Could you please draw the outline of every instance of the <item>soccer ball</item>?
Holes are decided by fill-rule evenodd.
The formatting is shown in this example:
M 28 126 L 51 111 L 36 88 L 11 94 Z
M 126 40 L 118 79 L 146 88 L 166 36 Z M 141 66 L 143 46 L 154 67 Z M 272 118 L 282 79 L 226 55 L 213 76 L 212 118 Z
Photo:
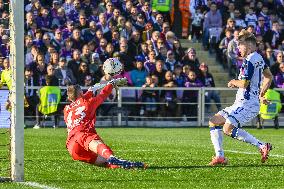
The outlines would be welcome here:
M 108 74 L 112 76 L 116 75 L 121 73 L 123 68 L 122 67 L 122 63 L 116 58 L 110 58 L 106 60 L 103 65 L 103 70 L 105 74 Z

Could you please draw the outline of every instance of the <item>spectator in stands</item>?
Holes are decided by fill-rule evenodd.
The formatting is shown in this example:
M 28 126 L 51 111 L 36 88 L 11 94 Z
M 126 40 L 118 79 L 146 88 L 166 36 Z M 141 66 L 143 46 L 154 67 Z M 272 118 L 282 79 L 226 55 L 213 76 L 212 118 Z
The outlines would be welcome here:
M 266 64 L 266 65 L 271 66 L 275 63 L 273 55 L 273 50 L 271 48 L 267 48 L 265 52 L 266 52 L 264 56 L 263 57 Z
M 158 60 L 156 61 L 155 70 L 149 74 L 152 75 L 156 75 L 158 78 L 158 85 L 159 87 L 163 86 L 163 82 L 164 84 L 166 70 L 164 68 L 164 62 L 161 60 Z
M 165 38 L 166 37 L 165 43 L 164 41 L 166 47 L 167 47 L 168 50 L 173 50 L 173 44 L 174 42 L 177 38 L 173 32 L 172 31 L 168 31 L 166 34 Z
M 134 21 L 134 25 L 135 29 L 139 32 L 142 32 L 144 30 L 146 22 L 145 23 L 145 18 L 143 14 L 139 13 L 137 16 L 137 19 L 135 23 Z
M 129 47 L 128 53 L 131 54 L 132 57 L 136 56 L 141 53 L 141 48 L 140 43 L 141 45 L 141 39 L 139 31 L 133 31 L 132 36 L 131 34 L 131 38 L 128 43 L 128 49 Z
M 161 108 L 162 112 L 162 116 L 165 117 L 170 117 L 179 116 L 180 114 L 180 105 L 177 105 L 178 100 L 177 98 L 176 91 L 174 90 L 162 90 L 161 93 L 160 98 L 161 96 L 161 102 L 167 103 L 164 106 L 163 104 Z M 172 88 L 177 86 L 174 80 L 173 79 L 173 75 L 171 71 L 167 71 L 165 74 L 165 78 L 162 86 Z
M 150 51 L 148 55 L 148 60 L 144 62 L 144 66 L 147 72 L 150 73 L 155 71 L 155 66 L 156 60 L 155 56 L 156 57 L 155 51 Z
M 233 34 L 234 38 L 229 42 L 227 50 L 227 60 L 229 72 L 229 77 L 235 77 L 237 72 L 236 69 L 238 58 L 238 52 L 237 47 L 238 49 L 238 44 L 237 39 L 238 41 L 239 30 L 235 30 Z
M 132 56 L 131 57 L 128 50 L 128 46 L 127 43 L 122 42 L 121 44 L 120 42 L 120 50 L 119 55 L 121 63 L 123 63 L 125 71 L 129 71 L 133 69 L 134 67 L 133 62 L 134 60 Z
M 26 35 L 25 38 L 25 54 L 30 53 L 31 52 L 31 48 L 33 44 L 33 40 L 31 36 L 30 35 Z
M 133 86 L 137 87 L 141 87 L 145 82 L 145 79 L 147 75 L 147 73 L 143 65 L 143 62 L 138 60 L 135 65 L 136 67 L 136 69 L 132 70 L 130 73 L 130 77 L 133 84 Z
M 163 60 L 161 61 L 165 62 L 167 58 L 167 48 L 163 45 L 164 46 L 160 46 L 160 48 L 158 50 L 158 56 L 156 57 L 158 61 L 159 60 Z
M 78 70 L 78 76 L 76 77 L 77 81 L 77 84 L 81 85 L 79 86 L 84 86 L 84 82 L 85 78 L 87 75 L 91 75 L 89 67 L 87 63 L 82 61 L 81 60 Z
M 91 63 L 89 64 L 90 72 L 94 74 L 95 76 L 95 74 L 99 69 L 102 65 L 102 62 L 101 61 L 98 53 L 92 53 L 91 58 Z
M 31 48 L 31 50 L 29 54 L 28 52 L 25 56 L 25 65 L 29 65 L 34 61 L 35 61 L 36 58 L 39 51 L 37 46 L 33 45 Z
M 175 65 L 173 75 L 173 79 L 175 82 L 178 88 L 179 87 L 184 87 L 185 80 L 185 76 L 182 73 L 182 66 L 180 65 Z M 177 90 L 177 99 L 180 101 L 182 101 L 183 94 L 183 90 Z
M 142 32 L 142 38 L 143 42 L 146 42 L 147 40 L 151 40 L 152 33 L 153 31 L 153 27 L 151 23 L 146 23 L 143 31 Z
M 143 62 L 143 63 L 149 59 L 148 56 L 148 54 L 149 52 L 147 43 L 143 43 L 145 42 L 141 43 L 140 47 L 141 49 L 141 53 L 137 56 L 134 58 L 137 60 L 139 60 Z
M 94 85 L 94 83 L 93 79 L 91 75 L 86 75 L 84 82 L 84 87 L 90 87 Z
M 265 24 L 265 18 L 263 16 L 259 16 L 258 19 L 258 23 L 255 30 L 257 36 L 258 35 L 264 36 L 267 31 L 268 31 L 269 27 L 268 28 Z
M 157 45 L 158 38 L 159 40 L 160 32 L 159 31 L 155 31 L 152 33 L 152 37 L 151 40 L 154 50 L 156 53 L 156 55 L 158 55 L 158 51 L 157 53 L 158 50 Z
M 37 115 L 35 113 L 36 107 L 39 101 L 37 94 L 37 91 L 34 89 L 29 89 L 26 87 L 30 87 L 39 86 L 38 80 L 33 76 L 33 71 L 30 66 L 26 66 L 28 67 L 25 67 L 25 71 L 24 73 L 25 79 L 24 77 L 25 85 L 25 99 L 28 101 L 26 102 L 30 105 L 27 107 L 25 107 L 25 115 L 29 116 L 33 116 Z
M 79 15 L 79 22 L 76 26 L 76 28 L 80 29 L 82 32 L 83 29 L 87 29 L 89 25 L 89 24 L 86 17 L 85 12 L 80 12 Z
M 222 26 L 222 17 L 219 11 L 218 9 L 217 11 L 217 7 L 216 3 L 212 3 L 210 7 L 210 11 L 205 14 L 205 16 L 203 26 L 203 47 L 206 49 L 204 50 L 208 49 L 209 35 L 209 29 L 212 28 L 221 28 Z
M 45 53 L 45 61 L 46 63 L 50 62 L 51 56 L 51 54 L 56 52 L 56 51 L 53 45 L 51 44 L 47 45 L 49 46 L 45 46 L 47 47 L 47 51 Z
M 107 53 L 106 52 L 107 40 L 105 38 L 101 38 L 100 40 L 99 38 L 99 47 L 94 51 L 99 54 L 101 61 L 104 62 L 108 57 Z
M 284 62 L 283 62 L 279 64 L 278 63 L 279 69 L 279 70 L 274 77 L 274 81 L 277 88 L 284 88 Z
M 76 49 L 80 49 L 80 51 L 85 43 L 85 41 L 83 41 L 81 37 L 81 33 L 79 29 L 74 29 L 72 33 L 72 38 L 71 36 L 72 44 L 73 44 L 72 48 Z
M 180 41 L 177 39 L 175 39 L 173 43 L 173 51 L 175 55 L 175 57 L 176 59 L 181 62 L 183 57 L 184 57 L 185 53 L 183 49 L 182 48 Z
M 25 25 L 25 32 L 29 31 L 30 30 L 32 25 L 35 21 L 34 20 L 34 16 L 32 12 L 27 11 L 25 18 L 26 18 L 26 21 L 24 27 Z
M 246 24 L 243 18 L 242 18 L 240 10 L 237 10 L 237 8 L 234 12 L 234 14 L 235 26 L 239 28 L 246 28 L 247 25 Z
M 178 65 L 182 66 L 181 65 L 181 63 L 175 59 L 175 55 L 173 51 L 171 50 L 170 49 L 167 53 L 167 58 L 165 64 L 167 70 L 173 72 L 175 67 Z
M 50 42 L 54 47 L 58 53 L 59 52 L 60 52 L 61 49 L 64 45 L 64 41 L 62 35 L 62 31 L 60 29 L 56 29 L 55 32 L 55 36 Z
M 261 13 L 260 11 L 259 16 L 262 16 L 264 19 L 265 20 L 264 25 L 268 28 L 272 27 L 271 26 L 270 23 L 270 19 L 268 13 L 268 7 L 265 5 L 264 4 L 262 8 L 261 9 Z
M 72 20 L 68 20 L 66 23 L 67 26 L 65 28 L 64 27 L 62 31 L 63 39 L 67 39 L 67 38 L 71 37 L 74 29 L 74 22 Z
M 80 53 L 81 55 L 80 50 L 76 49 L 73 52 L 73 58 L 69 61 L 67 66 L 72 70 L 72 72 L 77 79 L 78 77 L 78 76 L 79 72 L 78 74 L 79 65 L 81 61 L 80 55 Z
M 58 78 L 55 77 L 54 72 L 55 74 L 55 69 L 53 65 L 52 64 L 48 64 L 47 67 L 47 72 L 46 77 L 47 75 L 50 79 L 51 80 L 49 84 L 51 86 L 59 86 L 59 82 Z M 45 84 L 46 86 L 46 83 Z
M 49 16 L 49 11 L 48 9 L 43 7 L 43 8 L 40 9 L 40 13 L 38 19 L 38 24 L 41 28 L 42 31 L 47 32 L 52 32 L 51 26 L 52 22 L 51 18 Z
M 282 51 L 278 51 L 277 53 L 276 51 L 276 60 L 274 64 L 270 67 L 271 73 L 275 76 L 279 71 L 279 65 L 284 62 L 282 61 L 284 60 L 283 57 L 284 56 Z
M 196 42 L 197 39 L 198 43 L 201 39 L 202 24 L 204 17 L 204 16 L 201 11 L 201 7 L 197 7 L 194 16 L 193 14 L 192 29 L 192 38 L 193 42 Z
M 232 40 L 232 30 L 228 29 L 226 29 L 225 32 L 225 37 L 223 38 L 219 44 L 219 50 L 221 51 L 218 51 L 221 58 L 222 59 L 220 59 L 224 68 L 228 68 L 227 61 L 227 51 L 229 42 Z
M 249 11 L 248 12 L 245 16 L 245 21 L 248 27 L 249 26 L 254 26 L 252 27 L 256 28 L 257 21 L 257 17 L 254 10 L 254 7 L 249 7 Z
M 55 76 L 59 81 L 59 85 L 62 86 L 72 85 L 76 83 L 76 79 L 73 74 L 71 69 L 67 67 L 67 61 L 65 57 L 60 57 L 59 61 L 59 65 L 58 66 L 55 70 L 54 74 Z
M 218 111 L 221 110 L 221 104 L 220 97 L 217 91 L 213 90 L 209 90 L 205 92 L 205 109 L 208 113 L 209 112 L 211 105 L 210 103 L 212 98 L 216 104 L 216 108 L 217 106 Z M 200 67 L 199 67 L 201 71 L 201 76 L 202 74 L 201 80 L 203 84 L 203 86 L 208 87 L 215 87 L 215 84 L 213 76 L 209 71 L 208 69 L 208 65 L 204 64 L 206 63 L 201 63 Z
M 279 25 L 278 21 L 274 21 L 272 24 L 272 29 L 267 31 L 264 36 L 264 41 L 266 45 L 267 48 L 278 49 L 279 49 L 282 44 L 282 42 L 284 39 L 284 34 L 279 26 Z
M 55 12 L 57 12 L 55 16 L 51 16 L 53 17 L 52 22 L 52 28 L 63 28 L 63 27 L 67 20 L 64 9 L 62 8 L 63 7 L 59 8 L 60 6 L 59 2 L 56 0 L 54 2 L 53 0 L 54 7 L 58 10 Z
M 190 116 L 189 121 L 196 121 L 197 119 L 197 106 L 198 96 L 198 92 L 193 90 L 185 90 L 183 96 L 183 102 L 188 103 L 197 103 L 195 104 L 191 104 L 184 106 L 183 107 L 183 114 L 187 115 L 186 116 L 186 117 Z M 188 77 L 185 83 L 185 87 L 189 88 L 194 87 L 201 87 L 203 86 L 202 82 L 198 79 L 197 80 L 197 76 L 194 71 L 189 71 Z
M 182 70 L 182 74 L 186 79 L 190 71 L 192 71 L 190 66 L 188 65 L 183 65 Z
M 187 54 L 183 57 L 182 62 L 183 65 L 189 65 L 191 70 L 193 70 L 198 76 L 200 75 L 199 68 L 200 64 L 196 54 L 196 50 L 194 48 L 190 48 L 187 50 Z
M 36 29 L 35 34 L 35 39 L 34 37 L 33 44 L 36 45 L 39 49 L 39 51 L 43 51 L 45 50 L 44 47 L 44 43 L 42 39 L 43 35 L 42 37 L 42 31 L 40 29 Z M 8 36 L 4 34 L 3 36 L 2 34 L 2 42 L 4 46 L 2 46 L 2 48 L 9 45 Z M 4 39 L 3 41 L 3 39 L 4 35 L 5 37 L 7 36 L 6 42 Z M 7 49 L 9 49 L 8 47 Z
M 155 104 L 158 100 L 158 91 L 156 90 L 143 90 L 141 97 L 142 98 L 142 102 L 146 102 L 146 104 L 141 107 L 140 114 L 141 116 L 145 115 L 146 117 L 151 116 L 155 117 L 154 116 L 156 115 L 157 105 Z M 144 88 L 152 88 L 156 87 L 156 85 L 153 81 L 152 77 L 150 76 L 146 76 L 145 81 L 145 83 L 141 86 Z M 151 103 L 152 104 L 147 104 L 147 103 Z
M 81 60 L 87 63 L 88 64 L 92 63 L 91 62 L 91 58 L 90 49 L 88 44 L 85 44 L 82 49 Z
M 59 56 L 57 52 L 55 51 L 56 52 L 52 52 L 51 55 L 50 59 L 49 64 L 53 65 L 55 68 L 58 66 L 59 60 Z
M 43 61 L 45 61 L 44 55 L 40 53 L 38 55 L 37 53 L 36 61 L 32 63 L 29 67 L 33 70 L 33 77 L 38 81 L 39 85 L 40 86 L 44 86 L 45 84 L 45 76 L 47 73 L 47 64 Z
M 164 22 L 162 26 L 162 30 L 160 34 L 160 38 L 165 42 L 166 40 L 166 36 L 167 32 L 171 31 L 170 30 L 170 26 L 168 22 Z M 174 34 L 172 31 L 173 35 L 174 35 Z
M 114 49 L 113 45 L 110 43 L 108 43 L 106 47 L 106 57 L 111 58 L 113 57 Z
M 159 37 L 156 42 L 156 54 L 160 49 L 160 48 L 165 46 L 165 44 L 162 38 Z
M 89 24 L 89 27 L 83 30 L 82 31 L 82 35 L 84 40 L 86 41 L 90 41 L 94 39 L 96 35 L 96 31 L 97 29 L 95 21 L 91 21 Z

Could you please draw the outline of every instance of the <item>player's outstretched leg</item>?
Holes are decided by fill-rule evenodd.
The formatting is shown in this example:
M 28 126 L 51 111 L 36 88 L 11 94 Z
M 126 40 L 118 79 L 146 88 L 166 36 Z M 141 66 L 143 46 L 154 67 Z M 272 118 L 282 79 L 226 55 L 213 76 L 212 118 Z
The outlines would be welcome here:
M 110 165 L 116 165 L 121 167 L 122 168 L 126 169 L 139 168 L 146 169 L 147 165 L 141 162 L 133 162 L 117 158 L 118 157 L 112 156 L 107 160 L 107 163 Z
M 267 144 L 262 145 L 259 150 L 260 150 L 261 156 L 261 162 L 264 163 L 267 161 L 269 154 L 269 153 L 272 149 L 272 145 L 269 143 L 265 143 Z
M 106 163 L 106 167 L 111 168 L 117 168 L 117 166 L 126 169 L 137 168 L 141 168 L 145 169 L 146 167 L 146 165 L 144 163 L 140 162 L 133 162 L 121 159 L 118 158 L 114 156 L 112 150 L 105 144 L 102 141 L 98 140 L 94 140 L 90 142 L 89 146 L 90 150 L 94 151 L 96 153 L 100 156 L 107 160 Z
M 272 145 L 270 143 L 266 143 L 259 140 L 244 130 L 240 128 L 237 128 L 230 124 L 225 124 L 223 128 L 225 134 L 230 136 L 235 139 L 245 142 L 257 147 L 259 150 L 261 154 L 261 162 L 263 163 L 267 161 L 269 154 L 269 153 L 272 149 Z
M 225 165 L 229 162 L 228 161 L 224 156 L 223 143 L 223 135 L 222 126 L 224 123 L 224 118 L 219 115 L 215 115 L 210 119 L 209 124 L 210 130 L 211 140 L 214 147 L 215 153 L 215 157 L 214 155 L 209 165 L 214 166 L 221 165 Z

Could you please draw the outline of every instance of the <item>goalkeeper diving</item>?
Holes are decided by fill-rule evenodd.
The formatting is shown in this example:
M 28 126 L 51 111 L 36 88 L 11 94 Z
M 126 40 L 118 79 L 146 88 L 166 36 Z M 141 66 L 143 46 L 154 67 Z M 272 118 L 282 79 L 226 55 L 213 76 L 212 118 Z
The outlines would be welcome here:
M 118 79 L 113 79 L 106 84 L 97 84 L 91 87 L 84 95 L 79 85 L 72 85 L 68 87 L 67 91 L 68 99 L 72 102 L 64 108 L 64 119 L 66 123 L 68 132 L 68 138 L 67 136 L 66 146 L 69 152 L 73 159 L 81 161 L 99 166 L 110 168 L 122 168 L 126 169 L 137 168 L 146 168 L 145 164 L 141 162 L 133 162 L 121 159 L 115 157 L 112 150 L 105 144 L 101 138 L 97 133 L 95 129 L 96 115 L 96 111 L 97 109 L 111 93 L 113 88 L 124 85 L 128 82 L 126 78 L 122 78 Z

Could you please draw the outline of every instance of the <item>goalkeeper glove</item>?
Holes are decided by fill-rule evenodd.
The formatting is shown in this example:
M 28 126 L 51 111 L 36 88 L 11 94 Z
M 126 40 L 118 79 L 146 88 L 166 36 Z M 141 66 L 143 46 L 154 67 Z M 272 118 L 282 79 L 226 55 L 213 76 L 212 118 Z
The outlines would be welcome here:
M 92 91 L 95 96 L 97 92 L 106 86 L 106 84 L 104 84 L 96 83 L 96 84 L 89 88 L 88 91 Z
M 110 80 L 107 84 L 112 84 L 114 88 L 115 87 L 128 85 L 127 84 L 127 78 L 117 78 L 119 79 L 114 79 Z

